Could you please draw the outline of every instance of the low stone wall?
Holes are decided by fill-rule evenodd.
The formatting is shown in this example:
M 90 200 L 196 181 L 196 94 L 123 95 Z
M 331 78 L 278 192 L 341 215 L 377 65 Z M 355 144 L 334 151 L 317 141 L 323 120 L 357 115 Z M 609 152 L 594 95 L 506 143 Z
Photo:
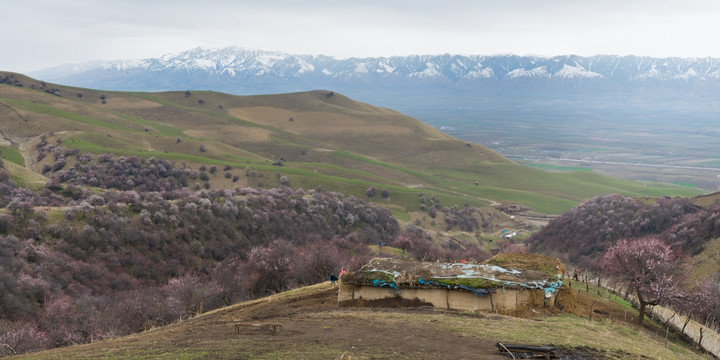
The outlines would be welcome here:
M 691 319 L 686 326 L 683 334 L 696 343 L 700 340 L 700 329 L 703 328 L 703 338 L 700 347 L 714 356 L 720 359 L 720 334 L 709 328 Z M 679 332 L 683 327 L 688 317 L 678 314 L 674 310 L 658 305 L 648 307 L 647 314 L 664 323 L 666 322 Z M 633 294 L 628 294 L 628 299 L 636 308 L 638 305 L 637 299 Z M 619 295 L 622 291 L 605 284 L 604 288 Z M 590 282 L 597 283 L 596 279 Z
M 701 344 L 700 343 L 701 348 L 711 353 L 716 357 L 720 357 L 720 334 L 700 324 L 693 320 L 690 320 L 685 328 L 684 334 L 697 343 L 700 338 L 700 329 L 703 328 L 703 336 Z M 654 317 L 663 322 L 668 321 L 668 323 L 676 329 L 681 330 L 687 318 L 686 316 L 677 314 L 673 310 L 660 306 L 653 306 L 649 313 Z
M 392 299 L 396 298 L 409 301 L 429 304 L 437 308 L 466 311 L 493 312 L 505 314 L 512 314 L 520 309 L 535 308 L 541 308 L 546 304 L 554 304 L 555 296 L 545 299 L 543 290 L 520 290 L 510 289 L 506 290 L 496 289 L 486 296 L 478 296 L 469 291 L 453 290 L 441 288 L 407 288 L 395 289 L 386 287 L 361 286 L 345 284 L 341 284 L 339 288 L 338 301 L 341 306 L 353 304 L 360 300 L 368 302 Z

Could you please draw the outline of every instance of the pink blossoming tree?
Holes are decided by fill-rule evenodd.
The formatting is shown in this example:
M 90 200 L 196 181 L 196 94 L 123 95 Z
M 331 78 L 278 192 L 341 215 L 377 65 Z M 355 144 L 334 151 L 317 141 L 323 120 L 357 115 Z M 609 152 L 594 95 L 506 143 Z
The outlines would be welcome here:
M 642 324 L 647 305 L 669 304 L 676 298 L 679 291 L 677 279 L 681 267 L 680 254 L 661 241 L 655 238 L 640 238 L 632 240 L 621 240 L 611 247 L 601 259 L 601 266 L 604 274 L 616 282 L 627 286 L 629 290 L 635 293 L 639 304 L 639 316 L 638 323 Z

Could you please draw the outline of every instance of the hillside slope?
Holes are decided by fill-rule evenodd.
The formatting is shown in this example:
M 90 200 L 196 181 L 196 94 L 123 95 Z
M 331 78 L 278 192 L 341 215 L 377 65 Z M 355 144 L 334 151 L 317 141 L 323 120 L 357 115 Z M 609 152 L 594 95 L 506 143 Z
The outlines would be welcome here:
M 211 179 L 212 187 L 271 187 L 283 185 L 308 189 L 319 187 L 363 197 L 369 187 L 389 189 L 386 197 L 376 199 L 403 212 L 416 211 L 420 208 L 419 194 L 436 195 L 447 205 L 481 205 L 501 201 L 523 204 L 543 213 L 562 213 L 576 204 L 597 194 L 612 193 L 645 196 L 674 195 L 695 195 L 699 191 L 677 187 L 638 185 L 588 173 L 550 173 L 518 165 L 483 146 L 464 142 L 443 133 L 417 120 L 394 111 L 357 102 L 331 91 L 317 91 L 279 95 L 237 96 L 212 92 L 187 91 L 158 93 L 110 92 L 48 84 L 18 74 L 0 73 L 0 114 L 3 120 L 1 131 L 6 144 L 22 153 L 27 167 L 48 177 L 65 167 L 58 160 L 62 154 L 69 167 L 73 165 L 73 159 L 63 153 L 70 149 L 93 154 L 111 153 L 118 156 L 153 157 L 182 162 L 190 168 L 215 165 L 245 170 L 245 177 L 237 172 Z
M 130 336 L 14 357 L 13 359 L 84 359 L 92 358 L 127 359 L 151 358 L 156 359 L 429 359 L 449 358 L 480 359 L 508 359 L 499 354 L 494 344 L 498 342 L 557 346 L 563 354 L 580 358 L 607 359 L 703 359 L 680 343 L 671 342 L 669 347 L 663 345 L 664 337 L 619 321 L 610 321 L 598 313 L 593 321 L 568 314 L 538 316 L 533 319 L 515 318 L 493 314 L 471 314 L 423 307 L 401 308 L 346 308 L 337 306 L 337 287 L 326 282 L 213 311 L 191 319 Z M 583 301 L 592 301 L 596 309 L 620 312 L 611 301 L 578 293 Z
M 531 251 L 555 256 L 565 262 L 579 268 L 599 270 L 600 266 L 598 260 L 603 253 L 621 239 L 631 239 L 647 237 L 657 238 L 681 250 L 688 259 L 690 266 L 686 269 L 682 279 L 687 289 L 696 286 L 695 282 L 701 280 L 720 279 L 720 250 L 720 223 L 716 222 L 720 214 L 720 205 L 717 201 L 717 193 L 693 198 L 661 198 L 652 200 L 614 195 L 598 196 L 574 208 L 561 216 L 554 219 L 527 240 L 528 247 Z
M 590 57 L 567 55 L 549 57 L 504 55 L 486 56 L 449 54 L 337 59 L 326 56 L 302 55 L 229 47 L 221 49 L 198 48 L 148 59 L 105 61 L 65 66 L 34 73 L 36 77 L 69 85 L 127 91 L 168 91 L 185 89 L 210 89 L 239 95 L 282 93 L 319 89 L 330 89 L 361 101 L 394 109 L 417 118 L 467 142 L 483 144 L 506 156 L 545 165 L 582 166 L 600 173 L 629 180 L 684 184 L 710 191 L 716 190 L 718 163 L 715 154 L 720 153 L 715 122 L 719 115 L 720 103 L 716 95 L 720 86 L 720 58 L 664 58 L 600 55 Z

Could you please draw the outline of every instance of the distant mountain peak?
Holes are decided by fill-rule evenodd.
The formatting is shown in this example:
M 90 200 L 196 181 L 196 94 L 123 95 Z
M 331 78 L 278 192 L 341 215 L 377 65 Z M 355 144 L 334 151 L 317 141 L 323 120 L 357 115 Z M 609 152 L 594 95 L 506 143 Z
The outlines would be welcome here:
M 491 82 L 498 83 L 511 82 L 514 87 L 527 83 L 526 91 L 537 91 L 538 82 L 551 82 L 556 89 L 576 83 L 601 84 L 613 87 L 649 81 L 687 82 L 720 80 L 720 59 L 662 58 L 632 56 L 598 55 L 589 57 L 565 55 L 551 57 L 507 55 L 486 56 L 476 55 L 419 55 L 339 59 L 323 55 L 302 55 L 237 47 L 215 48 L 197 47 L 189 50 L 146 59 L 99 61 L 76 65 L 68 65 L 29 74 L 38 78 L 69 85 L 118 90 L 157 91 L 193 88 L 198 89 L 209 89 L 237 94 L 291 92 L 321 88 L 334 89 L 348 93 L 361 86 L 365 94 L 380 88 L 410 91 L 417 87 L 434 87 L 439 91 L 450 86 L 485 86 Z

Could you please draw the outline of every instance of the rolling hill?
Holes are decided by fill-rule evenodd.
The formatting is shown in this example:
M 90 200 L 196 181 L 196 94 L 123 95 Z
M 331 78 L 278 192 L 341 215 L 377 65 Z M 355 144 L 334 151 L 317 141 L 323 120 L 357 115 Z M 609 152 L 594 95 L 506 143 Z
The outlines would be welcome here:
M 446 205 L 477 206 L 506 202 L 527 206 L 540 213 L 558 214 L 598 194 L 614 193 L 639 196 L 697 195 L 697 190 L 663 185 L 631 183 L 583 171 L 552 173 L 518 165 L 483 146 L 462 141 L 447 135 L 417 120 L 392 110 L 357 102 L 340 94 L 325 90 L 277 95 L 239 96 L 203 91 L 186 91 L 147 93 L 103 91 L 50 84 L 14 73 L 0 73 L 0 116 L 3 120 L 1 131 L 5 147 L 3 157 L 10 161 L 21 154 L 26 169 L 50 177 L 58 160 L 39 154 L 40 142 L 95 155 L 109 153 L 119 156 L 166 159 L 194 169 L 202 165 L 231 167 L 235 172 L 211 179 L 212 187 L 274 187 L 283 184 L 295 188 L 314 189 L 318 187 L 364 198 L 369 188 L 386 189 L 385 196 L 370 199 L 391 208 L 395 214 L 406 214 L 420 209 L 419 195 L 434 195 Z M 20 183 L 42 184 L 43 180 L 11 168 L 11 175 Z
M 717 190 L 718 159 L 717 125 L 720 104 L 716 95 L 720 84 L 720 58 L 664 58 L 604 55 L 588 56 L 564 55 L 551 57 L 504 55 L 487 56 L 447 54 L 338 59 L 326 56 L 293 54 L 229 47 L 221 49 L 197 48 L 156 58 L 128 60 L 100 60 L 83 64 L 67 65 L 32 73 L 36 78 L 76 86 L 109 90 L 134 91 L 167 91 L 187 89 L 206 89 L 240 95 L 284 93 L 316 89 L 330 89 L 357 100 L 401 111 L 467 142 L 482 144 L 518 161 L 546 165 L 581 166 L 600 173 L 629 180 L 684 184 L 711 191 Z

